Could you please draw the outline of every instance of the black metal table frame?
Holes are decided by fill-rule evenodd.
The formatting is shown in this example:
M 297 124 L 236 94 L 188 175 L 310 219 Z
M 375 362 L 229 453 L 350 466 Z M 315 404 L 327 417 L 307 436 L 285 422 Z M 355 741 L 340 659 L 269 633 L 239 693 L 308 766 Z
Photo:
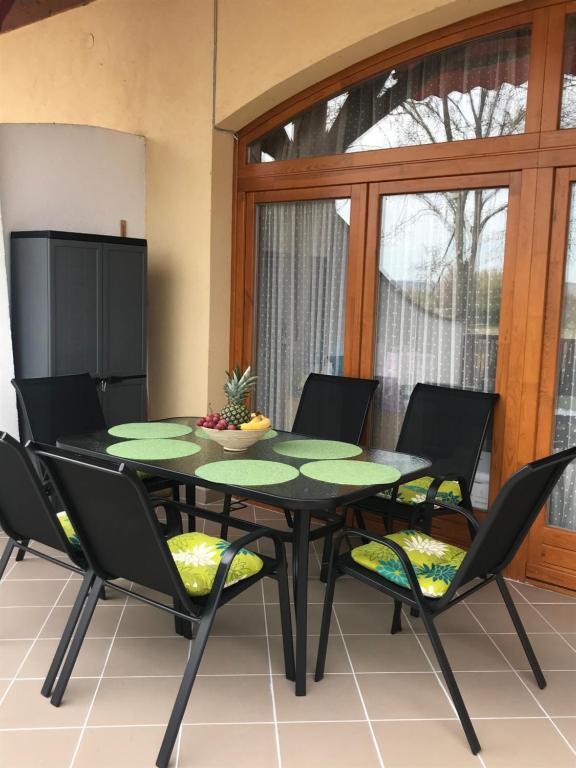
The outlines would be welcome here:
M 417 470 L 403 474 L 397 482 L 374 486 L 360 486 L 357 491 L 344 493 L 339 497 L 306 501 L 305 507 L 294 505 L 295 499 L 279 495 L 275 496 L 259 491 L 257 487 L 243 487 L 210 482 L 194 475 L 171 469 L 159 462 L 141 461 L 120 459 L 99 450 L 80 445 L 77 442 L 92 435 L 64 437 L 58 440 L 59 447 L 97 458 L 105 458 L 119 464 L 123 463 L 138 470 L 142 470 L 173 479 L 186 486 L 199 486 L 235 496 L 241 496 L 266 503 L 292 513 L 294 521 L 293 532 L 293 575 L 296 630 L 296 648 L 295 659 L 296 673 L 295 692 L 298 697 L 306 695 L 307 622 L 308 614 L 308 588 L 309 538 L 311 515 L 314 511 L 330 512 L 349 505 L 401 483 L 407 482 L 423 475 L 430 464 L 428 460 L 421 457 L 411 457 L 421 459 L 422 464 Z M 310 439 L 309 437 L 285 433 L 291 439 Z M 195 422 L 194 417 L 179 417 L 177 421 Z M 407 454 L 395 454 L 405 458 Z

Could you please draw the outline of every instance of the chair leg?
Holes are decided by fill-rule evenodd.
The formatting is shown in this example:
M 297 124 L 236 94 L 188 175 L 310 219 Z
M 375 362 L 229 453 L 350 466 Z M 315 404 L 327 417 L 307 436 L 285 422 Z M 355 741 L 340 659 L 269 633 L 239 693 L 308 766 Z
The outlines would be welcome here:
M 78 624 L 69 650 L 67 654 L 53 694 L 51 698 L 51 704 L 57 707 L 60 705 L 81 648 L 95 609 L 100 597 L 100 593 L 103 583 L 100 578 L 96 578 L 94 582 Z
M 326 583 L 333 541 L 333 531 L 331 530 L 326 533 L 324 539 L 323 550 L 322 554 L 320 576 L 320 582 Z
M 393 619 L 391 629 L 391 634 L 395 634 L 401 632 L 402 630 L 401 615 L 402 617 L 402 602 L 398 600 L 394 600 L 394 608 Z
M 94 582 L 95 577 L 92 572 L 86 572 L 79 591 L 69 616 L 63 633 L 41 690 L 41 695 L 47 698 L 50 697 L 57 675 L 63 661 L 71 640 L 87 596 Z M 104 591 L 104 586 L 100 591 L 100 597 Z
M 192 506 L 196 506 L 196 486 L 188 484 L 185 487 L 185 501 L 187 505 Z M 192 516 L 187 514 L 188 520 L 188 532 L 196 532 L 196 519 Z
M 286 562 L 278 571 L 277 577 L 281 620 L 281 625 L 286 678 L 291 681 L 295 681 L 295 670 L 294 649 L 292 631 L 292 625 L 290 607 L 290 600 Z
M 201 661 L 216 612 L 215 608 L 203 617 L 198 628 L 197 636 L 192 648 L 190 657 L 185 669 L 182 680 L 156 762 L 157 768 L 167 768 L 178 734 L 179 730 Z
M 0 578 L 1 578 L 7 566 L 13 550 L 16 545 L 16 543 L 13 539 L 9 538 L 4 550 L 0 559 Z
M 421 611 L 422 618 L 445 681 L 467 739 L 471 750 L 474 755 L 478 753 L 481 747 L 456 681 L 432 618 L 428 613 Z
M 286 510 L 284 510 L 284 514 L 285 516 L 286 522 L 289 528 L 293 528 L 294 527 L 294 523 L 293 518 L 290 512 Z
M 26 552 L 24 549 L 19 549 L 15 558 L 16 562 L 20 562 L 24 559 Z M 26 539 L 21 542 L 26 546 L 30 545 L 29 544 L 30 539 Z
M 193 628 L 192 624 L 179 616 L 174 616 L 175 633 L 186 639 L 191 640 L 193 639 Z M 173 603 L 174 609 L 181 612 L 185 611 L 184 607 L 178 599 L 174 598 Z
M 540 689 L 546 688 L 546 681 L 538 661 L 514 603 L 509 591 L 502 576 L 498 575 L 496 580 L 506 606 L 534 675 Z
M 220 538 L 227 539 L 229 524 L 229 520 L 231 508 L 231 496 L 227 493 L 224 498 L 222 513 L 224 517 L 224 521 L 221 526 Z
M 362 510 L 358 508 L 354 508 L 354 515 L 357 527 L 360 529 L 365 530 L 366 528 L 365 522 Z
M 315 682 L 323 680 L 331 619 L 337 571 L 335 560 L 335 552 L 333 547 L 329 566 L 320 634 L 315 674 Z

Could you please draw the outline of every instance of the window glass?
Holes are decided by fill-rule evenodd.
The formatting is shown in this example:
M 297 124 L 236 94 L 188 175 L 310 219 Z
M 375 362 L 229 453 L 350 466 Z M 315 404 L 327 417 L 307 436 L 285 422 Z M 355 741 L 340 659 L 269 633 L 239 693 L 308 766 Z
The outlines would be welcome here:
M 376 390 L 373 429 L 373 444 L 384 449 L 394 449 L 412 390 L 418 382 L 453 386 L 494 392 L 498 343 L 500 304 L 508 194 L 506 188 L 492 188 L 395 195 L 382 197 L 378 286 L 378 310 L 374 370 L 382 385 Z M 490 459 L 489 441 L 482 456 L 473 493 L 475 507 L 487 507 Z
M 261 204 L 257 206 L 257 246 L 255 367 L 258 375 L 255 401 L 259 410 L 269 415 L 274 426 L 280 429 L 291 429 L 304 383 L 310 372 L 338 375 L 342 373 L 344 349 L 344 327 L 350 210 L 350 199 L 333 199 Z
M 392 68 L 314 106 L 250 145 L 247 159 L 253 163 L 417 145 L 523 133 L 525 124 L 531 30 L 527 28 L 518 28 L 470 41 Z
M 576 15 L 569 15 L 566 20 L 565 45 L 564 51 L 563 82 L 560 119 L 560 128 L 571 128 L 576 127 Z

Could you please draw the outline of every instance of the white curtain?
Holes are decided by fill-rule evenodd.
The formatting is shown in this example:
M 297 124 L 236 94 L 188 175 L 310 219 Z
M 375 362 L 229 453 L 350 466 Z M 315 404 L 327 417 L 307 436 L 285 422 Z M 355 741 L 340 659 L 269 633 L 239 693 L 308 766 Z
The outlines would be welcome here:
M 415 383 L 422 382 L 493 391 L 495 382 L 501 285 L 508 194 L 507 189 L 485 189 L 398 195 L 382 197 L 375 374 L 381 380 L 374 411 L 374 444 L 392 450 L 398 437 L 409 398 Z M 474 492 L 474 502 L 484 507 L 487 501 L 489 457 L 485 452 Z
M 257 214 L 256 339 L 255 367 L 258 377 L 255 402 L 259 410 L 268 414 L 277 428 L 291 429 L 304 382 L 310 372 L 337 374 L 342 372 L 344 337 L 344 321 L 348 244 L 349 200 L 314 200 L 259 205 Z
M 8 298 L 8 291 L 6 261 L 2 223 L 1 204 L 0 205 L 0 432 L 7 431 L 15 438 L 19 437 L 15 392 L 10 382 L 14 375 L 13 357 Z
M 563 450 L 576 444 L 576 203 L 575 188 L 573 184 L 572 189 L 567 246 L 567 253 L 558 362 L 558 374 L 553 451 Z M 550 525 L 576 531 L 576 471 L 573 463 L 565 471 L 552 494 L 548 521 Z

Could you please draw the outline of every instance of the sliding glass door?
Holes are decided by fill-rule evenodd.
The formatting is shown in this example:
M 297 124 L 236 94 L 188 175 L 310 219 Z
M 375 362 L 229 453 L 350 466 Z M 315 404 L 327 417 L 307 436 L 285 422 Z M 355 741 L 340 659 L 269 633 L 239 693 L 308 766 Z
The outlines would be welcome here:
M 508 200 L 508 188 L 489 187 L 473 189 L 450 189 L 382 195 L 380 201 L 375 341 L 373 371 L 382 384 L 377 391 L 373 419 L 372 443 L 382 448 L 393 449 L 398 437 L 410 395 L 416 383 L 422 382 L 489 391 L 495 391 L 501 295 Z M 472 498 L 477 508 L 487 507 L 490 456 L 488 444 L 482 457 Z

